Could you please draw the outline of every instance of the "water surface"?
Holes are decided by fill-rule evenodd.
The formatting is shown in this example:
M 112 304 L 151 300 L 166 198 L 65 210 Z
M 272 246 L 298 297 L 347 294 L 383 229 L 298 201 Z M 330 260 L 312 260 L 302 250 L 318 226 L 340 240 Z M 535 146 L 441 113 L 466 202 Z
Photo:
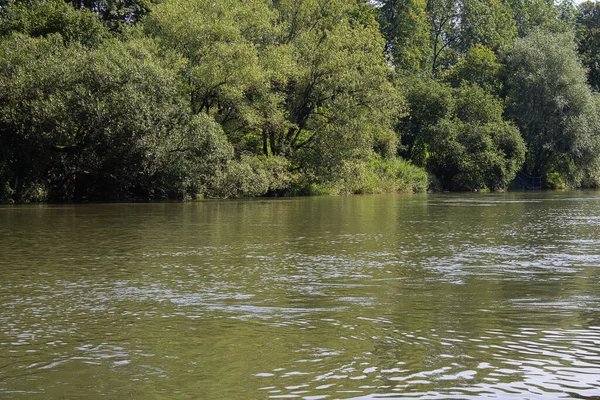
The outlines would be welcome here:
M 600 192 L 574 192 L 368 196 L 146 204 L 0 206 L 0 398 L 266 399 L 271 398 L 327 399 L 413 398 L 418 399 L 465 399 L 496 398 L 519 399 L 600 398 Z

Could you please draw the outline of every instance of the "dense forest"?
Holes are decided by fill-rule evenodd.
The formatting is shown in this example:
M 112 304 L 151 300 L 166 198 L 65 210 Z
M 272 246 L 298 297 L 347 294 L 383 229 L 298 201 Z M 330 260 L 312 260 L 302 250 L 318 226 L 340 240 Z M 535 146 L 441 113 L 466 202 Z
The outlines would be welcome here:
M 103 0 L 0 0 L 0 201 L 89 201 L 218 198 L 249 196 L 403 192 L 431 190 L 501 190 L 519 174 L 541 176 L 544 188 L 597 187 L 600 177 L 600 3 L 539 0 Z

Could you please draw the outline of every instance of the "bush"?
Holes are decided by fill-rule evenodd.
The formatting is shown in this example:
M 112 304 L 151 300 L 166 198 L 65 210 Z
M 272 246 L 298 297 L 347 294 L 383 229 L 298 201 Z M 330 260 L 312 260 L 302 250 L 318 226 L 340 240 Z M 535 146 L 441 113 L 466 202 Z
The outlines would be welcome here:
M 330 183 L 318 183 L 310 180 L 306 177 L 302 177 L 301 179 L 293 183 L 290 188 L 285 194 L 288 196 L 319 196 L 334 195 L 339 194 L 334 186 Z
M 519 169 L 524 159 L 524 145 L 517 129 L 510 123 L 504 121 L 485 123 L 472 123 L 463 122 L 457 119 L 444 119 L 434 128 L 432 136 L 429 164 L 432 171 L 439 177 L 444 188 L 452 190 L 480 190 L 485 189 L 496 190 L 506 188 Z
M 222 198 L 235 197 L 246 197 L 261 196 L 266 194 L 281 195 L 288 189 L 295 178 L 289 171 L 289 161 L 282 157 L 278 156 L 264 157 L 266 156 L 242 155 L 241 159 L 230 161 L 225 172 L 216 180 L 214 189 L 208 191 L 209 196 L 213 196 Z
M 338 195 L 351 194 L 411 193 L 427 191 L 428 185 L 428 176 L 425 170 L 415 166 L 410 162 L 400 158 L 383 158 L 375 156 L 368 160 L 358 160 L 344 161 L 335 178 L 324 182 L 315 182 L 305 181 L 294 187 L 293 194 L 298 195 L 317 195 L 334 194 Z
M 374 159 L 374 166 L 380 176 L 384 179 L 393 182 L 393 192 L 406 192 L 415 193 L 427 191 L 429 185 L 429 181 L 427 173 L 424 169 L 413 165 L 412 163 L 401 158 L 395 158 L 391 159 Z

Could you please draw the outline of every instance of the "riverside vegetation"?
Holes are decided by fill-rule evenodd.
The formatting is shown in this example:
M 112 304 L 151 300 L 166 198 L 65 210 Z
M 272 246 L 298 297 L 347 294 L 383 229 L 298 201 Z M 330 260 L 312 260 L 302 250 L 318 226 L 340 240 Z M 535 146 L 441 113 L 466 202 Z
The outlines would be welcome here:
M 87 201 L 317 194 L 404 192 L 432 190 L 496 190 L 506 188 L 518 172 L 541 176 L 545 188 L 600 185 L 600 4 L 539 0 L 229 0 L 0 0 L 0 201 Z

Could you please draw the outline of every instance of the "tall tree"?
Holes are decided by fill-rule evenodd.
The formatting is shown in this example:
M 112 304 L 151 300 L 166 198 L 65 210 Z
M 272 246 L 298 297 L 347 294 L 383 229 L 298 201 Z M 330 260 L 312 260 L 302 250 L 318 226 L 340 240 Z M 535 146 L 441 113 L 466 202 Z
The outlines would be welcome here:
M 459 29 L 460 40 L 458 44 L 460 51 L 464 54 L 472 47 L 476 45 L 481 45 L 496 51 L 511 44 L 517 38 L 517 28 L 512 16 L 510 7 L 501 0 L 462 0 L 459 7 L 460 11 L 460 18 Z
M 464 57 L 460 59 L 456 65 L 450 72 L 448 76 L 448 80 L 458 87 L 464 82 L 475 83 L 490 92 L 498 93 L 502 87 L 501 82 L 501 73 L 502 65 L 492 50 L 480 44 L 476 44 L 469 49 Z
M 441 188 L 450 190 L 499 189 L 505 188 L 520 168 L 524 159 L 524 144 L 517 128 L 511 123 L 502 118 L 503 109 L 501 100 L 475 84 L 463 83 L 460 87 L 455 89 L 444 83 L 428 79 L 414 79 L 406 83 L 411 116 L 405 117 L 401 124 L 402 144 L 406 147 L 407 155 L 418 165 L 425 166 L 439 181 Z
M 320 0 L 305 0 L 301 2 L 282 0 L 277 8 L 283 29 L 281 39 L 284 48 L 291 50 L 292 74 L 285 82 L 272 81 L 272 87 L 283 95 L 281 104 L 290 126 L 268 132 L 272 151 L 293 151 L 296 161 L 321 171 L 334 170 L 340 164 L 339 160 L 367 154 L 377 140 L 394 137 L 391 125 L 394 111 L 399 111 L 399 98 L 388 81 L 389 71 L 382 53 L 383 44 L 374 15 L 359 19 L 355 18 L 356 2 L 345 0 L 328 1 Z
M 178 73 L 182 61 L 175 56 L 159 58 L 157 48 L 150 40 L 140 39 L 125 42 L 110 40 L 91 50 L 76 44 L 64 46 L 62 37 L 57 34 L 44 38 L 31 38 L 18 34 L 0 39 L 0 167 L 3 196 L 17 201 L 40 198 L 36 193 L 40 188 L 48 189 L 48 196 L 55 200 L 101 200 L 161 197 L 171 197 L 187 192 L 201 192 L 232 152 L 219 126 L 208 118 L 190 117 L 187 105 L 180 93 Z
M 511 15 L 510 8 L 504 3 L 499 0 L 428 0 L 427 5 L 432 50 L 430 59 L 432 72 L 436 77 L 441 70 L 448 69 L 458 61 L 473 46 L 477 44 L 485 46 L 495 51 L 513 42 L 517 35 L 516 27 Z
M 389 0 L 377 2 L 378 18 L 382 32 L 386 40 L 386 52 L 392 56 L 392 61 L 397 69 L 408 71 L 412 73 L 425 71 L 430 61 L 431 53 L 430 32 L 426 8 L 427 4 L 425 0 Z
M 516 24 L 519 37 L 523 37 L 536 30 L 541 30 L 555 33 L 571 31 L 574 29 L 574 19 L 571 10 L 572 4 L 572 0 L 564 0 L 557 3 L 553 1 L 541 0 L 506 0 L 512 10 L 513 18 Z
M 583 64 L 588 70 L 588 82 L 596 91 L 600 91 L 600 3 L 591 1 L 587 1 L 579 4 L 578 8 L 580 12 L 577 17 L 578 26 L 577 35 L 578 50 L 581 56 Z
M 581 179 L 581 173 L 586 166 L 595 164 L 599 154 L 600 127 L 598 123 L 598 114 L 597 103 L 586 81 L 586 72 L 579 59 L 573 35 L 566 33 L 552 33 L 536 31 L 523 38 L 518 40 L 515 46 L 507 55 L 507 113 L 519 127 L 524 136 L 528 150 L 525 169 L 527 173 L 548 177 L 553 173 L 557 173 L 577 184 Z
M 205 0 L 173 0 L 154 7 L 146 28 L 168 48 L 174 48 L 187 59 L 186 74 L 193 112 L 213 115 L 222 125 L 238 152 L 260 152 L 268 156 L 282 156 L 292 160 L 295 168 L 311 174 L 329 173 L 339 167 L 341 159 L 363 156 L 371 151 L 376 141 L 381 149 L 395 148 L 392 117 L 400 105 L 398 97 L 388 80 L 389 71 L 382 49 L 384 45 L 372 9 L 354 0 L 281 0 L 271 4 L 263 0 L 241 3 L 235 0 L 226 0 L 216 3 Z
M 461 38 L 459 34 L 460 22 L 460 10 L 459 3 L 455 0 L 428 0 L 427 5 L 427 9 L 429 17 L 431 36 L 432 49 L 431 66 L 431 71 L 434 76 L 438 75 L 440 68 L 456 62 L 456 49 L 459 48 L 459 43 Z
M 260 85 L 264 83 L 258 63 L 258 43 L 271 37 L 272 12 L 263 0 L 254 0 L 243 3 L 235 0 L 223 0 L 216 2 L 205 0 L 172 0 L 155 6 L 145 25 L 147 32 L 157 38 L 165 49 L 174 49 L 182 55 L 187 62 L 185 76 L 190 94 L 190 104 L 194 114 L 202 112 L 216 117 L 226 124 L 231 111 L 241 102 L 246 92 L 254 85 Z
M 95 14 L 87 10 L 76 10 L 62 0 L 45 0 L 43 1 L 22 1 L 11 3 L 4 7 L 0 8 L 0 35 L 8 35 L 13 32 L 17 32 L 34 37 L 44 37 L 58 32 L 66 43 L 80 43 L 87 46 L 96 46 L 109 36 L 106 28 Z

